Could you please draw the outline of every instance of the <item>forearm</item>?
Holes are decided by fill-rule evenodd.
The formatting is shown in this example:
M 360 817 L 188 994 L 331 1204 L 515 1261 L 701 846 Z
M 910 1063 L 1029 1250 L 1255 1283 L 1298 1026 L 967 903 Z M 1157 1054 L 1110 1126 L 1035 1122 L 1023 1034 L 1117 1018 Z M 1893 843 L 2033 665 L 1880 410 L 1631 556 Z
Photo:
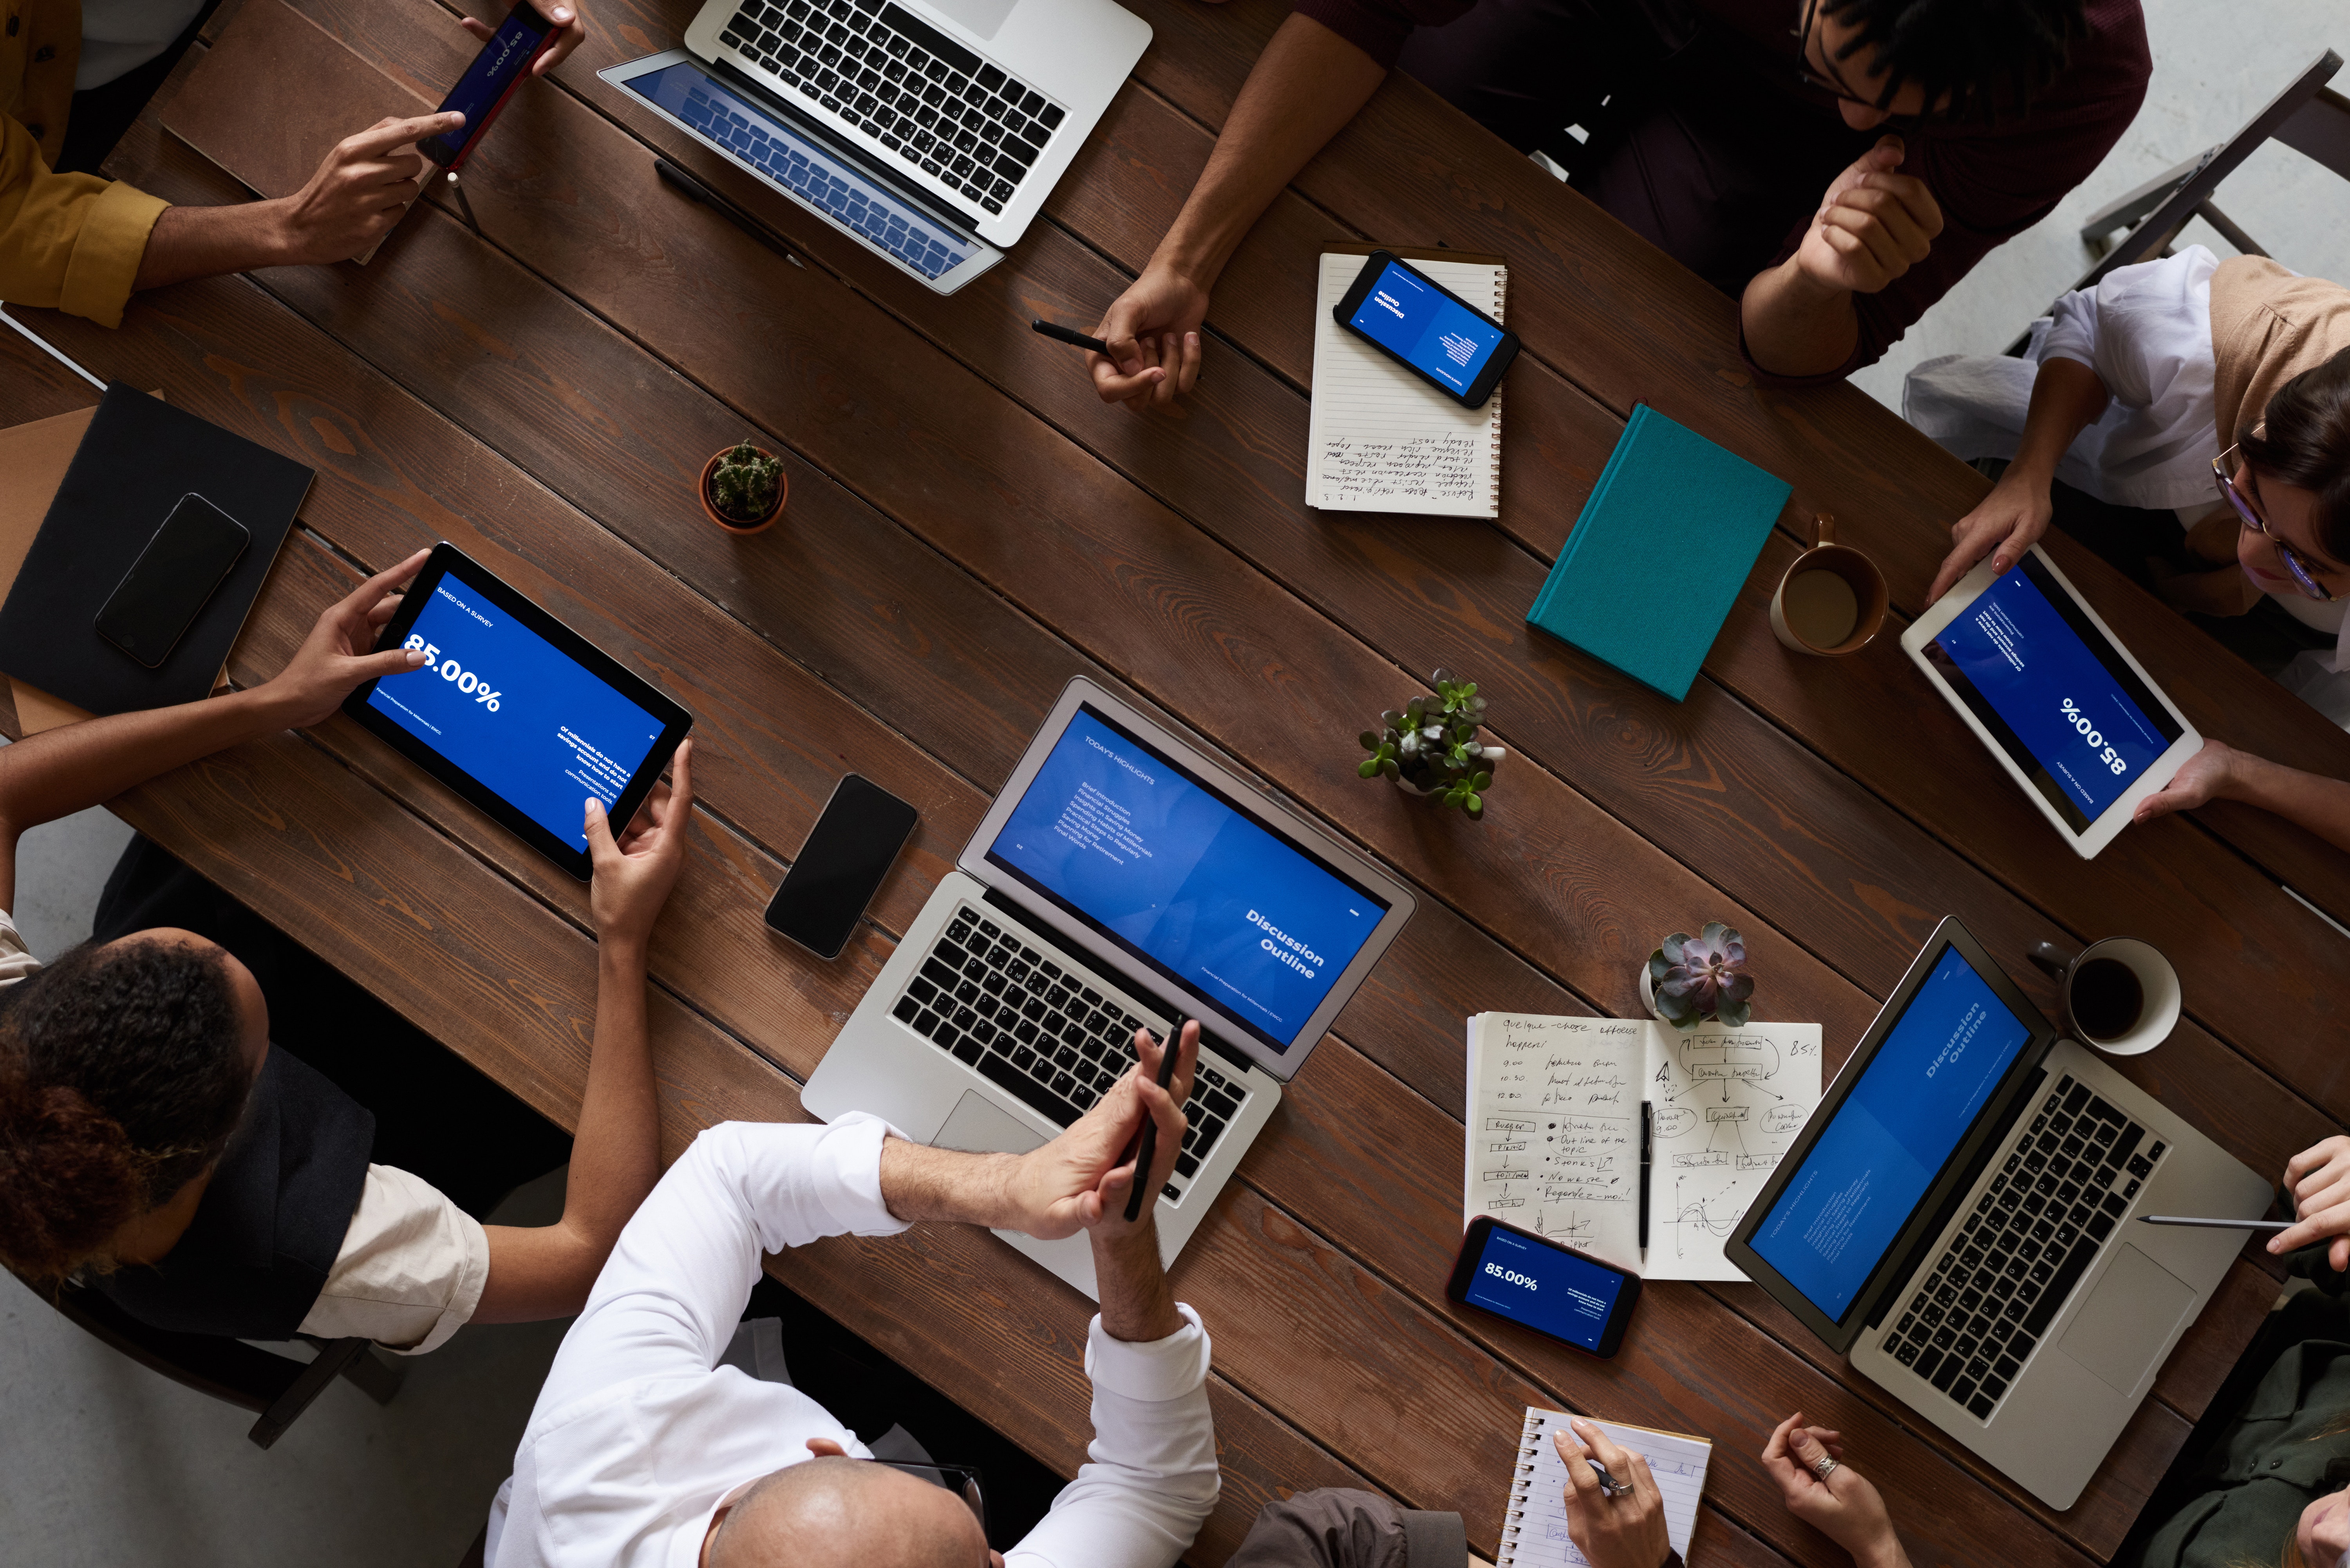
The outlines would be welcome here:
M 1779 265 L 1757 275 L 1744 290 L 1741 303 L 1741 323 L 1749 355 L 1757 365 L 1773 375 L 1793 378 L 1830 374 L 1844 365 L 1857 348 L 1861 327 L 1853 292 L 1825 285 L 1802 270 L 1794 255 Z
M 1251 227 L 1300 170 L 1355 116 L 1387 74 L 1368 55 L 1317 21 L 1294 13 L 1281 26 L 1251 71 L 1205 168 L 1153 258 L 1207 287 L 1213 283 Z
M 563 1224 L 600 1254 L 606 1253 L 659 1178 L 658 1115 L 648 1033 L 647 962 L 643 946 L 608 938 L 599 942 L 598 1015 L 588 1073 L 574 1140 Z
M 2245 753 L 2239 753 L 2223 785 L 2215 794 L 2275 813 L 2343 849 L 2350 850 L 2350 783 L 2311 774 Z
M 2028 478 L 2043 491 L 2049 485 L 2062 459 L 2080 432 L 2102 415 L 2109 400 L 2109 391 L 2094 368 L 2065 357 L 2045 360 L 2039 369 L 2027 410 L 2025 423 L 2010 471 Z
M 1109 1238 L 1097 1231 L 1092 1238 L 1099 1307 L 1104 1331 L 1115 1339 L 1144 1344 L 1163 1339 L 1183 1328 L 1185 1321 L 1178 1311 L 1160 1261 L 1154 1223 L 1147 1220 L 1138 1228 Z
M 934 1147 L 890 1136 L 882 1146 L 880 1166 L 881 1194 L 892 1217 L 908 1223 L 938 1222 L 971 1224 L 993 1228 L 1016 1228 L 1021 1216 L 1013 1191 L 1020 1158 L 1006 1154 L 973 1153 Z
M 293 243 L 285 221 L 288 204 L 282 200 L 219 206 L 172 206 L 161 213 L 150 235 L 133 288 L 144 290 L 193 278 L 234 274 L 265 265 L 282 265 L 293 259 Z

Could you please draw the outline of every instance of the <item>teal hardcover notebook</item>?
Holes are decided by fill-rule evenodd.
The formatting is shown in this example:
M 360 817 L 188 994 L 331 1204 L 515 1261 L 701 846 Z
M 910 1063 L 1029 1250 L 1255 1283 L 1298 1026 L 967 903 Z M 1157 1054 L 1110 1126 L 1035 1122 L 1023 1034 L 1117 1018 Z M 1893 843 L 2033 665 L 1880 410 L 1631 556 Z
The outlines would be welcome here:
M 1684 699 L 1789 494 L 1792 486 L 1642 404 L 1636 408 L 1564 548 L 1527 616 L 1529 623 L 1597 657 L 1678 701 Z

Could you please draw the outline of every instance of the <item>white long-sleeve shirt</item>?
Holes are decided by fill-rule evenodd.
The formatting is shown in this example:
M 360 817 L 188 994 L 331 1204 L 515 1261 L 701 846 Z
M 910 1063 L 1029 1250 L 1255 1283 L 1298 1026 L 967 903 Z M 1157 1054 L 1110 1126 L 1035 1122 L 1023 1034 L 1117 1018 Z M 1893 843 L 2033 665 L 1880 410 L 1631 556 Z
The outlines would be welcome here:
M 807 1459 L 806 1439 L 828 1438 L 853 1457 L 870 1457 L 858 1438 L 803 1392 L 719 1365 L 767 1253 L 837 1234 L 888 1235 L 907 1229 L 885 1206 L 879 1170 L 885 1123 L 857 1114 L 828 1126 L 727 1123 L 702 1132 L 632 1217 L 555 1361 L 490 1519 L 487 1561 L 496 1568 L 691 1568 L 720 1501 L 740 1483 Z M 1110 1339 L 1095 1318 L 1085 1364 L 1094 1385 L 1092 1460 L 1057 1497 L 1049 1514 L 1006 1558 L 1013 1568 L 1171 1568 L 1216 1502 L 1220 1478 L 1205 1381 L 1211 1346 L 1195 1312 L 1182 1306 L 1186 1327 L 1160 1341 L 1139 1344 Z

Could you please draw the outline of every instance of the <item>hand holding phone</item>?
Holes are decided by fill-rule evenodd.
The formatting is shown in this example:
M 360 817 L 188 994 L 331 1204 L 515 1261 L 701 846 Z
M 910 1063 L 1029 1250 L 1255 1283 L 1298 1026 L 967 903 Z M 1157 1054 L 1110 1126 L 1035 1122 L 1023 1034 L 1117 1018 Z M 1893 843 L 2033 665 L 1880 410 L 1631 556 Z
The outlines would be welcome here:
M 1471 409 L 1482 408 L 1520 349 L 1517 336 L 1387 251 L 1374 251 L 1333 312 L 1337 324 L 1443 394 Z
M 1502 1316 L 1604 1359 L 1616 1355 L 1643 1283 L 1638 1275 L 1543 1237 L 1480 1215 L 1470 1222 L 1447 1289 L 1448 1299 Z
M 496 30 L 488 34 L 482 49 L 444 99 L 438 113 L 461 113 L 464 118 L 461 128 L 428 138 L 417 144 L 417 151 L 442 169 L 453 171 L 462 164 L 533 66 L 560 37 L 555 22 L 541 15 L 528 0 L 519 0 Z M 468 18 L 468 30 L 481 37 L 482 25 Z

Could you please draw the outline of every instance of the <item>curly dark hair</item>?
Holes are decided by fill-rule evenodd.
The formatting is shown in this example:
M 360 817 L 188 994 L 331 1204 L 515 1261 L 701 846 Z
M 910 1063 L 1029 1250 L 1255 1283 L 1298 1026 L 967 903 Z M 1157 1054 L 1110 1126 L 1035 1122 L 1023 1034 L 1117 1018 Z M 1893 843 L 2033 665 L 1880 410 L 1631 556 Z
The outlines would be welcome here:
M 1991 119 L 2019 112 L 2064 69 L 2073 40 L 2086 35 L 2085 0 L 1818 0 L 1819 12 L 1857 29 L 1833 57 L 1840 62 L 1873 49 L 1887 79 L 1876 107 L 1885 109 L 1905 83 L 1918 84 L 1929 107 L 1950 93 L 1940 118 Z
M 2242 457 L 2263 475 L 2316 493 L 2315 525 L 2320 551 L 2334 561 L 2350 564 L 2350 348 L 2285 383 L 2272 398 L 2264 412 L 2263 435 L 2243 434 L 2238 438 Z
M 16 987 L 0 1016 L 0 1261 L 31 1279 L 59 1279 L 85 1269 L 108 1269 L 107 1244 L 120 1225 L 161 1204 L 219 1158 L 240 1118 L 253 1079 L 242 1048 L 238 1009 L 220 950 L 150 940 L 84 944 Z

